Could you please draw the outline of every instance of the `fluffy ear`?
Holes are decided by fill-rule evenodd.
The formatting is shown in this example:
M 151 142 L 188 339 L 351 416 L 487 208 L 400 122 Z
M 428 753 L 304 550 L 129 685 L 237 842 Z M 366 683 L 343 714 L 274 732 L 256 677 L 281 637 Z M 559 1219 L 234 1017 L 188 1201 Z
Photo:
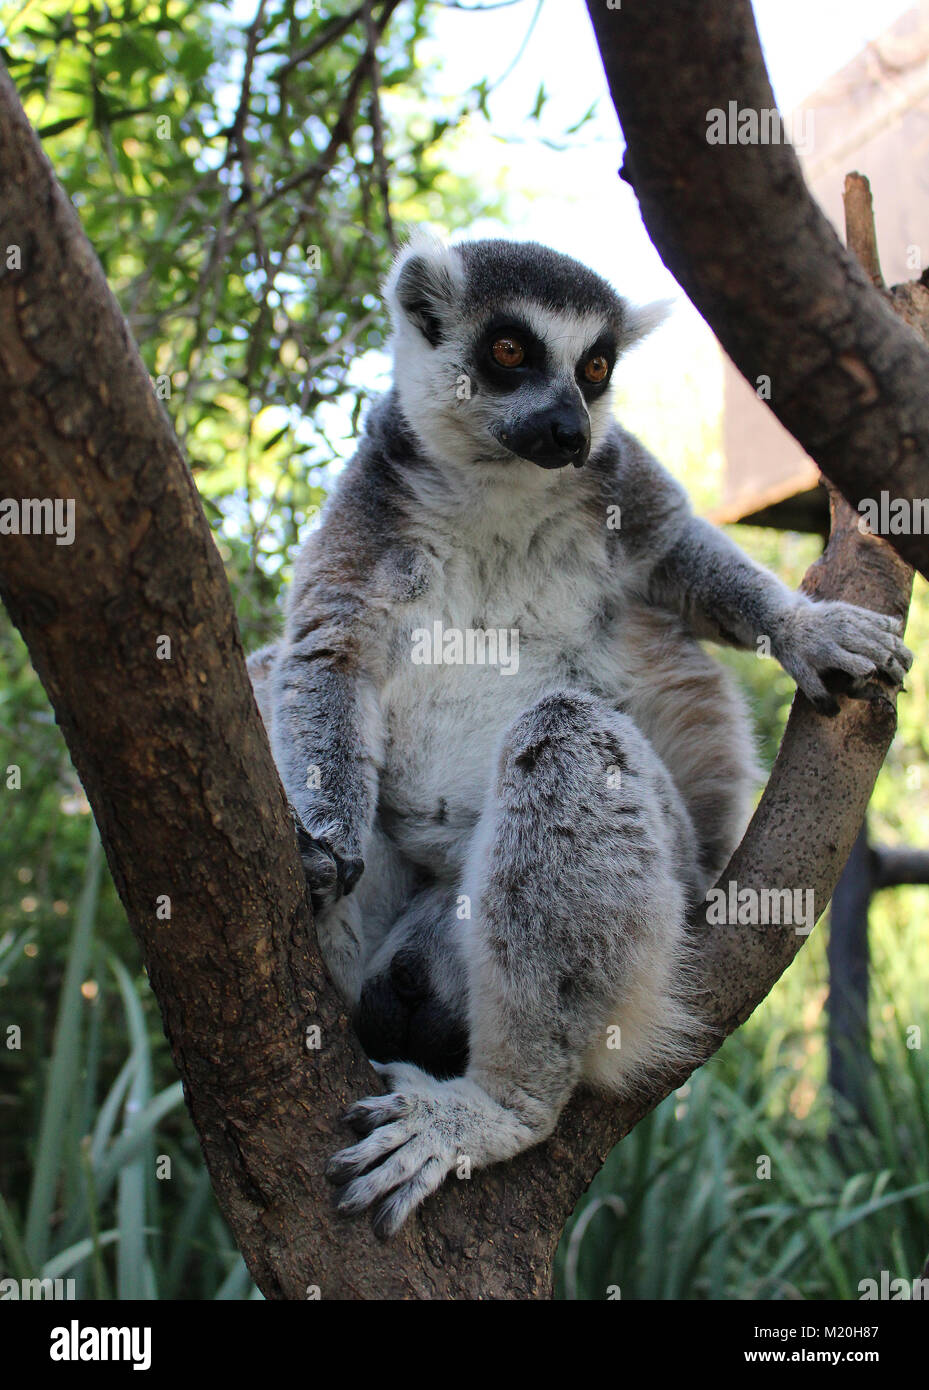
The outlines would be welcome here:
M 673 307 L 673 300 L 665 299 L 641 306 L 626 305 L 623 327 L 622 347 L 623 351 L 635 345 L 666 321 Z
M 457 253 L 428 232 L 421 231 L 414 234 L 398 254 L 385 285 L 385 291 L 395 328 L 404 317 L 435 347 L 441 340 L 463 278 L 463 270 Z

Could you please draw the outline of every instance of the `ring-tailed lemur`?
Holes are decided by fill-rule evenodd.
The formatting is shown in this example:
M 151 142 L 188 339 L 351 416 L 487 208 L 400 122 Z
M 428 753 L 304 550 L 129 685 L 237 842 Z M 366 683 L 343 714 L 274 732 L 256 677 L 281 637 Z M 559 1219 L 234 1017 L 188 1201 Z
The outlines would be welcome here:
M 609 384 L 618 358 L 650 325 L 590 269 L 538 245 L 479 240 L 449 248 L 420 238 L 400 253 L 386 286 L 394 326 L 394 389 L 371 409 L 357 453 L 340 477 L 321 526 L 298 556 L 281 644 L 253 656 L 249 668 L 296 824 L 324 956 L 370 1056 L 379 1060 L 391 1093 L 357 1102 L 347 1116 L 365 1138 L 330 1161 L 346 1213 L 374 1205 L 376 1230 L 389 1235 L 460 1161 L 486 1166 L 546 1138 L 579 1081 L 624 1091 L 662 1063 L 704 1055 L 685 920 L 727 861 L 746 823 L 756 770 L 745 704 L 698 638 L 752 646 L 760 636 L 818 709 L 835 712 L 835 689 L 857 694 L 877 675 L 899 684 L 911 661 L 896 618 L 793 593 L 692 512 L 680 487 L 610 415 Z

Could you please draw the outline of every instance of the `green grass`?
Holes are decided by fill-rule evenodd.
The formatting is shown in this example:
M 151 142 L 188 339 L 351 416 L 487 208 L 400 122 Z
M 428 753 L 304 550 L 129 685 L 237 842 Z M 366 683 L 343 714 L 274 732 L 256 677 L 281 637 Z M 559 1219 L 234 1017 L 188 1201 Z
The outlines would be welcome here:
M 76 1297 L 105 1299 L 260 1298 L 216 1208 L 205 1169 L 185 1111 L 180 1081 L 156 1088 L 154 1075 L 174 1072 L 162 1049 L 152 1055 L 158 1024 L 146 1015 L 142 1000 L 150 1001 L 149 990 L 93 938 L 103 860 L 96 831 L 91 829 L 83 889 L 77 909 L 58 1000 L 51 1050 L 40 1079 L 41 1101 L 35 1135 L 23 1135 L 30 1183 L 20 1202 L 0 1191 L 0 1273 L 18 1278 L 74 1278 Z M 116 1006 L 121 1012 L 106 1031 L 125 1040 L 126 1054 L 108 1085 L 101 1069 L 106 1012 Z M 5 950 L 7 985 L 22 955 L 21 950 Z M 89 978 L 95 987 L 87 998 L 81 988 Z

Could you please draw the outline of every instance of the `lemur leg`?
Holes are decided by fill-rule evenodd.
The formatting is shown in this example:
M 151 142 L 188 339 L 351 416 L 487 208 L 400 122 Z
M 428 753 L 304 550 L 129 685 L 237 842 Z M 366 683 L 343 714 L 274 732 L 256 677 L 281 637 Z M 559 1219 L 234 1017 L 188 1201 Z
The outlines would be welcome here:
M 670 776 L 631 719 L 584 692 L 558 691 L 540 700 L 518 718 L 504 739 L 495 779 L 475 834 L 464 885 L 473 902 L 463 948 L 469 974 L 470 1062 L 463 1078 L 438 1082 L 415 1066 L 402 1063 L 379 1067 L 392 1093 L 358 1102 L 346 1117 L 367 1138 L 332 1158 L 327 1173 L 344 1188 L 339 1209 L 351 1214 L 376 1203 L 375 1227 L 389 1235 L 462 1159 L 472 1168 L 509 1158 L 548 1136 L 579 1079 L 588 1078 L 622 1091 L 663 1057 L 694 1055 L 697 1024 L 684 1002 L 684 924 L 687 902 L 699 894 L 694 831 Z

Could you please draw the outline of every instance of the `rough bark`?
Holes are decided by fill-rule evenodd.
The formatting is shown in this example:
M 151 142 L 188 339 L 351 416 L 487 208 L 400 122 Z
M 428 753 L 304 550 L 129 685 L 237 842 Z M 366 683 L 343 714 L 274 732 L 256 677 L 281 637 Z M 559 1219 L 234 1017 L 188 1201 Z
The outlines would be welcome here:
M 713 144 L 707 142 L 708 113 L 734 102 L 739 110 L 771 111 L 776 105 L 763 60 L 749 0 L 625 0 L 620 9 L 607 9 L 601 0 L 587 2 L 626 146 L 623 173 L 635 190 L 646 227 L 661 257 L 706 319 L 739 370 L 753 386 L 762 374 L 772 378 L 771 408 L 852 506 L 884 489 L 911 502 L 929 497 L 929 347 L 893 311 L 891 298 L 872 284 L 869 272 L 844 247 L 806 187 L 794 149 L 789 143 Z M 900 554 L 929 578 L 929 536 L 916 534 L 888 537 Z
M 365 1221 L 347 1224 L 335 1217 L 321 1174 L 325 1160 L 347 1138 L 337 1119 L 346 1102 L 377 1089 L 318 956 L 285 802 L 247 679 L 228 588 L 193 482 L 100 269 L 4 74 L 0 74 L 0 247 L 21 246 L 22 270 L 0 270 L 0 496 L 75 498 L 78 530 L 74 546 L 57 546 L 51 537 L 4 537 L 0 549 L 0 593 L 25 638 L 92 804 L 116 885 L 139 943 L 221 1206 L 257 1283 L 269 1297 L 301 1299 L 314 1284 L 326 1298 L 530 1298 L 548 1295 L 552 1254 L 564 1222 L 612 1145 L 686 1076 L 665 1077 L 628 1105 L 576 1096 L 549 1142 L 512 1163 L 445 1186 L 391 1245 L 376 1244 Z M 744 887 L 812 887 L 822 910 L 850 848 L 894 728 L 893 701 L 881 696 L 826 721 L 798 699 L 765 797 L 726 874 Z M 765 996 L 804 940 L 788 928 L 710 928 L 703 924 L 709 1013 L 721 1037 L 742 1022 Z M 840 524 L 811 586 L 901 614 L 907 603 L 907 571 L 886 544 Z M 163 634 L 172 639 L 171 660 L 157 660 L 156 641 Z M 157 920 L 156 899 L 171 896 L 171 921 Z M 305 1029 L 321 1027 L 322 1048 L 305 1047 Z

